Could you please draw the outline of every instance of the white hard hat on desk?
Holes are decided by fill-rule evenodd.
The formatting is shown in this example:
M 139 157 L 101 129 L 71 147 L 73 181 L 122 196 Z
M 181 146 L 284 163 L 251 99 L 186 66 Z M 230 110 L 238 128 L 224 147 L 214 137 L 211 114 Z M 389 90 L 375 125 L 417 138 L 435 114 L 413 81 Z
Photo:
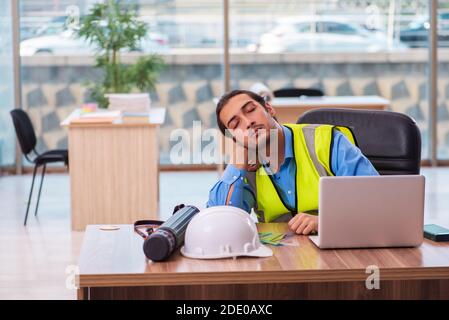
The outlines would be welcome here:
M 241 256 L 268 257 L 273 255 L 272 250 L 264 245 L 260 242 L 256 225 L 248 213 L 241 209 L 231 206 L 217 206 L 204 209 L 194 216 L 187 227 L 185 237 L 184 245 L 181 249 L 181 253 L 188 258 L 207 259 L 215 259 Z

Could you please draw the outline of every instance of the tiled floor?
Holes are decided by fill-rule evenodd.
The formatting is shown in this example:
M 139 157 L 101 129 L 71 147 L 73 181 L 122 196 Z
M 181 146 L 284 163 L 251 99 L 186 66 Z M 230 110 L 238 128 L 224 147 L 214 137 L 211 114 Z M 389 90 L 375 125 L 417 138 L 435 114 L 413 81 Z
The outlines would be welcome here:
M 46 176 L 39 207 L 39 213 L 37 219 L 31 212 L 26 227 L 22 226 L 29 189 L 31 181 L 31 176 L 16 176 L 0 177 L 0 299 L 75 299 L 76 291 L 66 289 L 66 268 L 70 265 L 76 265 L 81 246 L 83 233 L 70 231 L 70 209 L 69 180 L 68 175 L 54 174 Z M 192 204 L 199 206 L 204 206 L 208 196 L 208 190 L 215 182 L 218 176 L 216 172 L 162 172 L 160 178 L 160 205 L 161 219 L 165 219 L 171 215 L 174 206 L 179 203 Z M 35 208 L 33 202 L 31 208 Z
M 76 295 L 75 291 L 66 288 L 66 268 L 71 265 L 76 265 L 82 241 L 83 232 L 71 232 L 70 227 L 69 196 L 69 180 L 67 175 L 55 174 L 47 176 L 43 189 L 39 213 L 37 219 L 31 213 L 26 228 L 22 225 L 31 178 L 30 176 L 18 176 L 0 177 L 0 299 L 75 299 Z M 183 203 L 203 206 L 207 200 L 209 190 L 218 177 L 216 172 L 162 172 L 160 177 L 161 219 L 166 219 L 171 213 L 174 206 L 179 203 Z M 449 228 L 449 168 L 430 169 L 426 167 L 423 172 L 427 179 L 426 186 L 426 223 L 436 222 Z

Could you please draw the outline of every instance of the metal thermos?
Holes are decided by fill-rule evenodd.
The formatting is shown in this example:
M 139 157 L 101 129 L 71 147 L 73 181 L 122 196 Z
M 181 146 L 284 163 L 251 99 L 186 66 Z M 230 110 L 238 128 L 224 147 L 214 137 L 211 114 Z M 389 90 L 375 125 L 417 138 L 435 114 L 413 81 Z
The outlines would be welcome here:
M 179 209 L 153 233 L 149 236 L 148 236 L 144 242 L 143 247 L 144 252 L 147 258 L 153 261 L 162 261 L 166 259 L 179 247 L 183 244 L 186 230 L 188 224 L 195 214 L 199 212 L 199 209 L 194 206 L 185 206 Z

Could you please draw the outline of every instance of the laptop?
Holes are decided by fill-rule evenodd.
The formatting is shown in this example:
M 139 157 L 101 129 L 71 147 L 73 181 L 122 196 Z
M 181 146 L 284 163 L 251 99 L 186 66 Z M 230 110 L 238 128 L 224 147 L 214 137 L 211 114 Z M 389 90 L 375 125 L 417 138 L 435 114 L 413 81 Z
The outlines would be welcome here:
M 318 235 L 309 237 L 312 242 L 322 249 L 347 248 L 395 247 L 412 247 L 419 246 L 423 241 L 424 199 L 425 187 L 425 177 L 420 175 L 397 175 L 393 176 L 365 176 L 321 177 L 319 184 L 319 198 Z

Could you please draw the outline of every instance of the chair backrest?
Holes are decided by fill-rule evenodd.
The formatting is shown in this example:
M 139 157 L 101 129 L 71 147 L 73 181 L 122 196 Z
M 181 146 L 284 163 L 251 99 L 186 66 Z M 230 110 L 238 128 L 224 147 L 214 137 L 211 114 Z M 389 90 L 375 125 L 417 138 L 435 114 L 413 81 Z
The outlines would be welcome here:
M 319 97 L 324 95 L 323 91 L 319 90 L 320 89 L 308 88 L 284 88 L 273 91 L 273 95 L 276 97 L 297 97 L 304 96 Z
M 31 121 L 27 113 L 20 109 L 15 109 L 10 112 L 12 118 L 16 133 L 22 152 L 26 155 L 30 153 L 35 147 L 37 142 L 33 126 Z
M 346 126 L 351 128 L 356 139 L 357 144 L 363 153 L 371 162 L 381 175 L 406 174 L 419 174 L 420 170 L 421 156 L 421 135 L 415 121 L 405 114 L 388 111 L 368 110 L 338 109 L 315 109 L 307 112 L 300 117 L 297 123 L 328 124 Z

